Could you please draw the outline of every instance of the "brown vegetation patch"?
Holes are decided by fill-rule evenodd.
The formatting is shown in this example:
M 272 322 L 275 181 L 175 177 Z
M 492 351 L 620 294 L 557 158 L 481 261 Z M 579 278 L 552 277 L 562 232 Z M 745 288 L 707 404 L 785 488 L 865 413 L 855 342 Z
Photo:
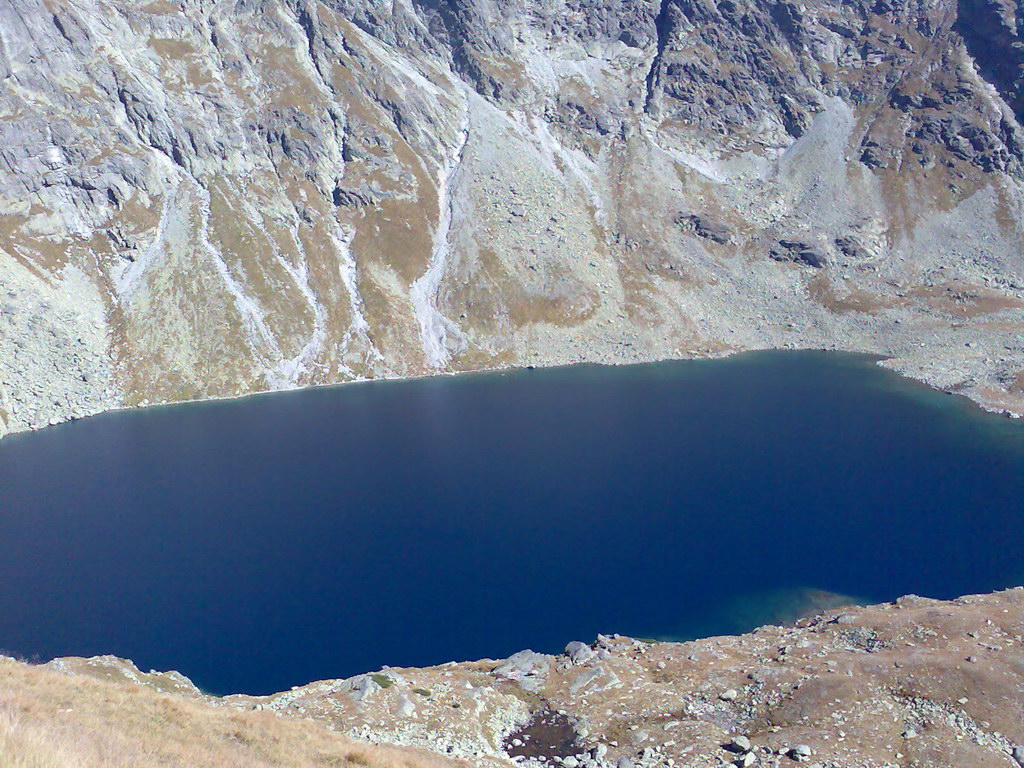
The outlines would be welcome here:
M 1012 237 L 1017 232 L 1020 225 L 1011 200 L 1010 192 L 1003 185 L 995 185 L 995 197 L 994 218 L 1002 234 L 1007 237 Z
M 990 289 L 957 282 L 951 282 L 929 286 L 922 286 L 909 290 L 908 294 L 922 299 L 933 308 L 951 315 L 971 318 L 983 315 L 996 313 L 1006 309 L 1024 309 L 1024 302 L 1015 298 Z
M 69 244 L 34 235 L 26 236 L 23 230 L 28 217 L 12 215 L 0 215 L 0 241 L 5 251 L 38 276 L 48 280 L 48 273 L 52 274 L 60 271 L 70 260 L 68 254 Z
M 510 321 L 515 327 L 533 323 L 545 323 L 558 326 L 571 326 L 579 324 L 590 318 L 599 307 L 601 301 L 596 294 L 572 275 L 562 272 L 558 264 L 543 261 L 529 268 L 525 275 L 512 273 L 502 259 L 492 249 L 480 246 L 479 257 L 485 272 L 500 286 L 499 290 Z
M 319 91 L 320 86 L 310 76 L 302 65 L 297 61 L 295 48 L 264 43 L 255 52 L 267 72 L 273 72 L 275 77 L 265 79 L 264 83 L 269 99 L 264 105 L 281 110 L 293 109 L 304 114 L 309 112 L 316 101 L 315 96 Z
M 149 44 L 160 58 L 170 61 L 174 61 L 186 58 L 195 54 L 196 50 L 194 46 L 185 41 L 174 39 L 151 37 L 149 40 Z
M 475 347 L 471 345 L 466 351 L 455 356 L 452 361 L 454 368 L 462 370 L 482 370 L 513 367 L 516 363 L 516 357 L 510 349 L 491 350 L 480 347 Z
M 853 289 L 844 295 L 838 294 L 832 286 L 827 274 L 821 273 L 812 278 L 808 283 L 808 293 L 810 297 L 832 312 L 839 314 L 854 312 L 872 314 L 887 306 L 886 302 L 882 301 L 876 296 L 860 289 Z
M 1024 415 L 1024 383 L 1012 386 L 1006 391 L 993 387 L 980 387 L 977 392 L 979 401 L 985 406 L 998 410 L 1004 410 L 1012 413 Z M 1020 383 L 1023 373 L 1015 380 Z
M 421 200 L 419 204 L 393 200 L 381 201 L 376 215 L 359 219 L 355 224 L 356 236 L 352 244 L 353 252 L 358 254 L 360 259 L 369 259 L 387 266 L 397 273 L 405 285 L 411 285 L 427 270 L 433 247 L 433 232 L 437 207 L 436 196 L 431 194 L 427 200 Z
M 168 0 L 155 0 L 143 6 L 140 10 L 146 13 L 157 15 L 179 14 L 182 10 L 177 4 Z

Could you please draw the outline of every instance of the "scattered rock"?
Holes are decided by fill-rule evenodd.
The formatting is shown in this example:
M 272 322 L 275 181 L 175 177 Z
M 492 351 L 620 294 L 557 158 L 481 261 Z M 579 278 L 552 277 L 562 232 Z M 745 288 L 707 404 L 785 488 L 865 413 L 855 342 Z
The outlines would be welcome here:
M 790 756 L 799 761 L 808 759 L 813 753 L 812 749 L 807 744 L 800 744 L 791 748 L 789 751 Z
M 728 745 L 727 745 L 730 750 L 738 753 L 745 753 L 751 751 L 751 742 L 745 735 L 737 735 L 731 739 Z
M 552 661 L 541 690 L 526 694 L 516 680 L 486 674 L 488 666 L 477 662 L 398 672 L 388 668 L 392 686 L 361 701 L 345 693 L 357 687 L 372 690 L 365 675 L 345 681 L 323 681 L 269 697 L 225 697 L 224 704 L 249 710 L 256 701 L 285 717 L 313 717 L 365 741 L 396 741 L 484 764 L 493 753 L 494 728 L 507 735 L 501 746 L 523 768 L 565 768 L 575 759 L 575 768 L 608 768 L 622 757 L 634 768 L 707 768 L 720 765 L 782 767 L 788 763 L 835 768 L 910 764 L 910 750 L 933 749 L 960 756 L 955 765 L 986 765 L 1001 754 L 1008 767 L 1024 757 L 1024 749 L 1011 750 L 1017 732 L 996 719 L 1002 708 L 1017 705 L 1012 695 L 1024 682 L 1023 673 L 1012 662 L 1024 613 L 1024 590 L 1011 590 L 947 603 L 920 598 L 891 605 L 851 608 L 801 620 L 790 626 L 765 626 L 745 635 L 677 643 L 642 643 L 623 636 L 604 640 L 612 659 L 604 666 L 617 677 L 602 677 L 573 694 L 570 683 L 584 672 L 559 657 Z M 91 667 L 103 677 L 118 674 L 145 684 L 148 679 L 134 668 L 114 661 L 65 659 L 49 663 L 62 671 Z M 898 695 L 920 679 L 920 666 L 910 661 L 927 654 L 930 678 L 956 680 L 955 694 L 942 684 L 912 699 Z M 746 675 L 754 684 L 736 689 L 741 705 L 721 705 L 707 681 L 740 681 Z M 994 723 L 976 722 L 958 708 L 952 696 L 967 698 L 993 714 Z M 759 723 L 772 750 L 738 729 L 738 722 Z M 967 642 L 983 663 L 965 676 L 964 658 Z M 404 697 L 416 699 L 415 729 L 405 716 Z M 856 717 L 836 719 L 833 714 L 853 705 Z M 789 701 L 800 702 L 797 719 L 785 710 Z M 806 746 L 814 738 L 836 749 Z M 166 690 L 167 675 L 150 681 Z M 792 652 L 776 658 L 774 651 L 789 646 Z M 937 727 L 918 731 L 921 722 L 935 722 Z M 551 709 L 536 709 L 544 700 L 555 703 Z M 892 734 L 894 718 L 904 727 Z M 861 699 L 846 700 L 850 689 Z M 204 696 L 192 686 L 187 695 Z M 411 696 L 420 689 L 429 696 Z

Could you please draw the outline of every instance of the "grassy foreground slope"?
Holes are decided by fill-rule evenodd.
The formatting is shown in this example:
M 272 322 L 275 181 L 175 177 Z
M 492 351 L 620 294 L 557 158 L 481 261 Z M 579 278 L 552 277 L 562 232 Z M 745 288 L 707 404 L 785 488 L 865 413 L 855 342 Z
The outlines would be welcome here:
M 377 768 L 442 768 L 456 764 L 440 757 L 393 747 L 359 744 L 314 723 L 279 716 L 271 711 L 240 711 L 234 708 L 214 706 L 203 700 L 162 693 L 130 682 L 68 675 L 55 670 L 4 659 L 0 661 L 0 764 L 5 768 L 165 768 L 305 768 L 315 766 Z

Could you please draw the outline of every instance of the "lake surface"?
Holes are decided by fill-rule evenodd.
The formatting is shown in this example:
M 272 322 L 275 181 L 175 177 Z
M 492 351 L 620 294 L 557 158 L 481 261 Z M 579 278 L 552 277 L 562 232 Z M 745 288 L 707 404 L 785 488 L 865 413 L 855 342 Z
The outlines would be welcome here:
M 28 657 L 111 653 L 131 658 L 144 668 L 178 669 L 210 692 L 271 692 L 309 681 L 398 666 L 507 655 L 523 648 L 555 652 L 572 639 L 592 640 L 598 632 L 662 638 L 742 631 L 811 603 L 828 604 L 831 592 L 873 602 L 911 593 L 944 598 L 1024 583 L 1024 424 L 982 413 L 963 400 L 927 390 L 855 356 L 805 352 L 753 353 L 722 361 L 680 362 L 613 368 L 592 366 L 364 384 L 104 415 L 0 442 L 0 649 Z

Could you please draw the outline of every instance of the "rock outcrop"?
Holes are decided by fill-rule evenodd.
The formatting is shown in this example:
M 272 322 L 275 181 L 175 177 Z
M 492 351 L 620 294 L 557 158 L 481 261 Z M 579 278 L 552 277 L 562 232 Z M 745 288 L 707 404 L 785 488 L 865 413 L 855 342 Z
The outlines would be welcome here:
M 0 434 L 113 408 L 377 377 L 580 361 L 624 362 L 777 347 L 839 348 L 885 355 L 892 367 L 1000 410 L 1024 411 L 1024 248 L 1021 7 L 1010 0 L 813 0 L 601 0 L 578 2 L 463 0 L 276 0 L 176 2 L 153 0 L 0 0 Z

